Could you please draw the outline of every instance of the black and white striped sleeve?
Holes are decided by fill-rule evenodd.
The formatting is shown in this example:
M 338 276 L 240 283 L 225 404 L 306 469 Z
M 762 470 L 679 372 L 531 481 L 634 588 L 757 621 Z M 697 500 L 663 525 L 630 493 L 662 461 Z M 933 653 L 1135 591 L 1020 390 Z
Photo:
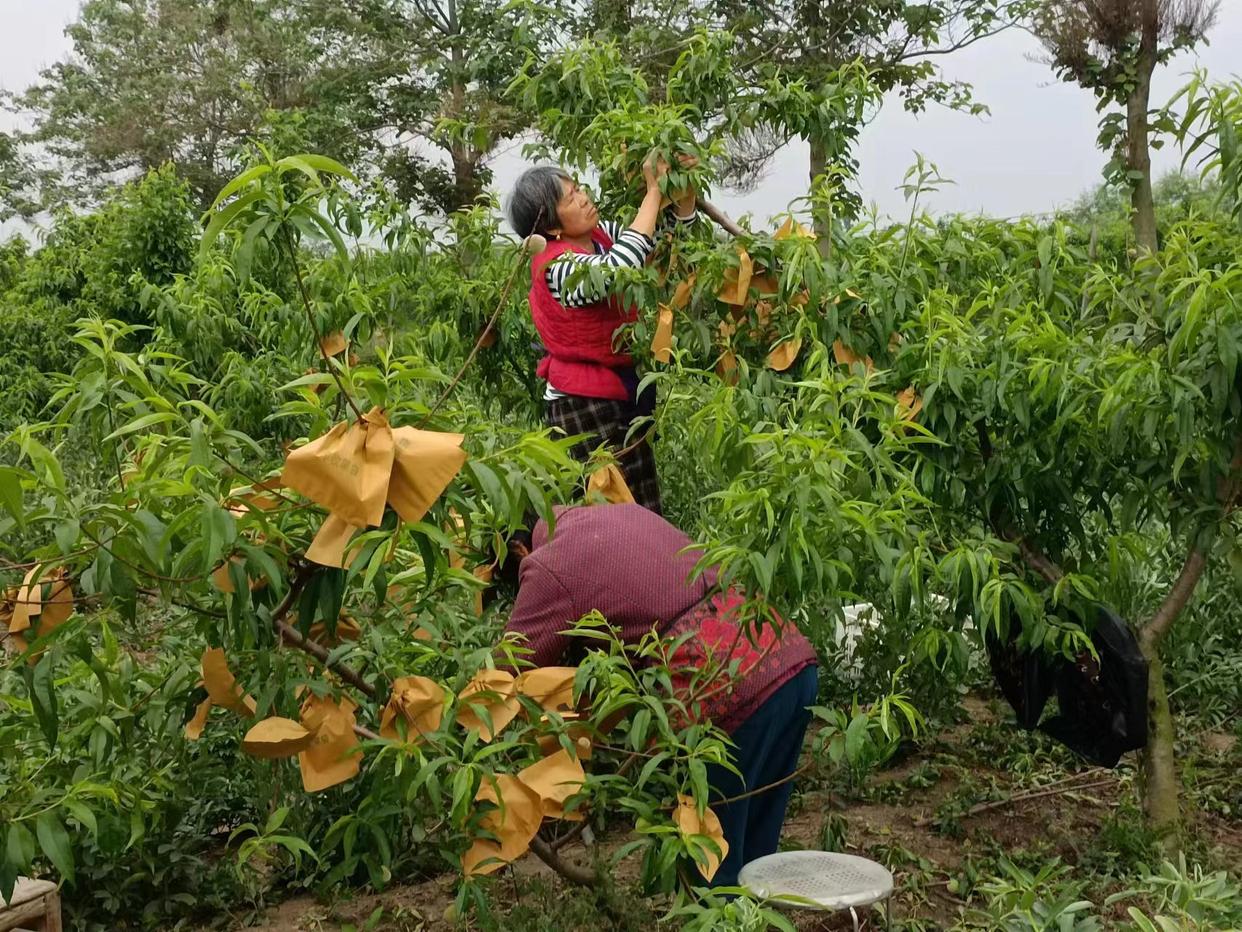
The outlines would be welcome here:
M 545 276 L 552 297 L 564 307 L 581 307 L 596 303 L 607 296 L 608 272 L 616 267 L 641 268 L 654 248 L 654 240 L 632 229 L 624 228 L 612 221 L 604 221 L 602 225 L 605 233 L 613 240 L 613 247 L 605 252 L 588 255 L 568 251 L 547 266 Z M 573 270 L 584 264 L 600 266 L 604 273 L 603 289 L 585 277 L 571 287 L 566 284 Z

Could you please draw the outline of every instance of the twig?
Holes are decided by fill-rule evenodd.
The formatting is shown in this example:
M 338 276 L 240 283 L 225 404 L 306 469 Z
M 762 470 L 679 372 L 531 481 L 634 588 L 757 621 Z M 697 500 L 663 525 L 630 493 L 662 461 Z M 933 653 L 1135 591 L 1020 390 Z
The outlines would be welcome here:
M 344 385 L 325 348 L 319 334 L 309 296 L 304 282 L 300 265 L 297 258 L 296 249 L 286 223 L 282 222 L 281 229 L 289 259 L 294 269 L 296 282 L 312 333 L 325 365 L 337 384 L 339 392 L 349 405 L 357 418 L 361 420 L 363 415 Z
M 1055 785 L 1036 792 L 1030 792 L 994 801 L 973 805 L 963 816 L 971 817 L 1011 805 L 1062 794 L 1113 785 L 1116 781 L 1109 779 L 1086 783 L 1059 781 L 1060 785 Z M 936 820 L 934 815 L 917 820 L 914 825 L 922 829 L 932 824 Z M 1076 777 L 1084 776 L 1097 771 L 1088 771 Z
M 263 485 L 263 480 L 258 480 L 233 462 L 226 454 L 217 451 L 216 455 L 237 474 L 259 492 L 259 486 Z M 280 488 L 262 489 L 262 494 L 272 495 L 296 507 L 302 507 L 302 503 L 295 499 L 283 493 Z
M 455 389 L 474 360 L 488 335 L 506 306 L 513 284 L 525 262 L 519 261 L 514 266 L 505 284 L 498 304 L 484 329 L 479 335 L 467 357 L 452 380 L 418 424 L 420 429 L 430 420 Z M 524 247 L 520 253 L 523 258 L 527 255 Z
M 131 562 L 118 554 L 105 544 L 82 524 L 81 532 L 91 540 L 101 549 L 122 564 L 139 573 L 149 578 L 169 583 L 182 584 L 187 584 L 200 581 L 210 576 L 214 570 L 209 572 L 187 577 L 171 577 L 160 574 Z
M 765 785 L 737 795 L 717 800 L 711 800 L 710 805 L 719 806 L 728 804 L 755 796 L 794 780 L 811 769 L 813 762 L 804 764 L 788 775 L 780 779 Z

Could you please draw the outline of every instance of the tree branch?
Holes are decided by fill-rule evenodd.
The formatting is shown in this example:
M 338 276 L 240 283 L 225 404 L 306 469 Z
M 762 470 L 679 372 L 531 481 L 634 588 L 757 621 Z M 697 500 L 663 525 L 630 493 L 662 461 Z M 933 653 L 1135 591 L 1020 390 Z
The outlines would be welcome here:
M 1153 651 L 1160 643 L 1191 597 L 1207 565 L 1207 554 L 1195 542 L 1191 547 L 1176 580 L 1154 614 L 1140 629 L 1140 642 L 1146 652 Z M 1236 438 L 1228 473 L 1219 481 L 1216 497 L 1222 509 L 1222 518 L 1227 518 L 1236 505 L 1242 489 L 1242 432 Z
M 1159 644 L 1183 609 L 1193 593 L 1207 565 L 1206 554 L 1196 545 L 1191 548 L 1177 578 L 1157 610 L 1142 628 L 1140 634 L 1140 640 L 1144 648 L 1153 649 Z
M 941 48 L 916 50 L 912 52 L 904 51 L 890 60 L 894 63 L 926 57 L 947 55 L 966 48 L 981 40 L 993 37 L 1012 28 L 1020 27 L 1020 23 L 1008 22 L 998 27 L 963 39 Z
M 282 620 L 275 620 L 275 626 L 285 641 L 316 658 L 328 669 L 336 673 L 343 680 L 353 686 L 373 701 L 377 698 L 377 691 L 375 687 L 362 678 L 360 674 L 352 668 L 339 662 L 329 660 L 330 653 L 326 647 L 311 639 L 307 638 L 286 622 Z
M 597 886 L 597 874 L 590 869 L 562 860 L 558 854 L 554 852 L 548 843 L 536 837 L 531 840 L 530 850 L 561 877 L 575 884 L 582 886 Z
M 722 228 L 735 237 L 745 235 L 745 230 L 738 225 L 714 205 L 700 197 L 695 200 L 698 209 Z

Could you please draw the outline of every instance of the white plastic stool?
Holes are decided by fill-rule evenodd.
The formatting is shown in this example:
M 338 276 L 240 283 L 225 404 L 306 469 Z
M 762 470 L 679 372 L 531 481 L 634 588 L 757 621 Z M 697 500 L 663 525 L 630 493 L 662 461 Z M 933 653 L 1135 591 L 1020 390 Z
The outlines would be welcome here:
M 848 854 L 800 850 L 775 853 L 749 862 L 740 869 L 738 883 L 760 898 L 782 901 L 787 906 L 835 911 L 849 909 L 856 931 L 861 927 L 856 908 L 885 901 L 886 925 L 891 926 L 891 896 L 895 887 L 892 874 L 882 865 L 868 859 Z

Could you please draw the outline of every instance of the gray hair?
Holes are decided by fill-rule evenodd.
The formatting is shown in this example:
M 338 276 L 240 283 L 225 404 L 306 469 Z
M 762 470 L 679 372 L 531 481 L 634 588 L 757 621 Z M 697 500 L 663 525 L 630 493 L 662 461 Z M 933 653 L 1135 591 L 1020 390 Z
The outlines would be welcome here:
M 567 173 L 555 166 L 538 166 L 526 170 L 518 179 L 509 197 L 507 212 L 510 224 L 517 235 L 524 238 L 537 233 L 545 236 L 549 229 L 557 224 L 559 203 L 564 195 L 563 181 L 572 179 Z

